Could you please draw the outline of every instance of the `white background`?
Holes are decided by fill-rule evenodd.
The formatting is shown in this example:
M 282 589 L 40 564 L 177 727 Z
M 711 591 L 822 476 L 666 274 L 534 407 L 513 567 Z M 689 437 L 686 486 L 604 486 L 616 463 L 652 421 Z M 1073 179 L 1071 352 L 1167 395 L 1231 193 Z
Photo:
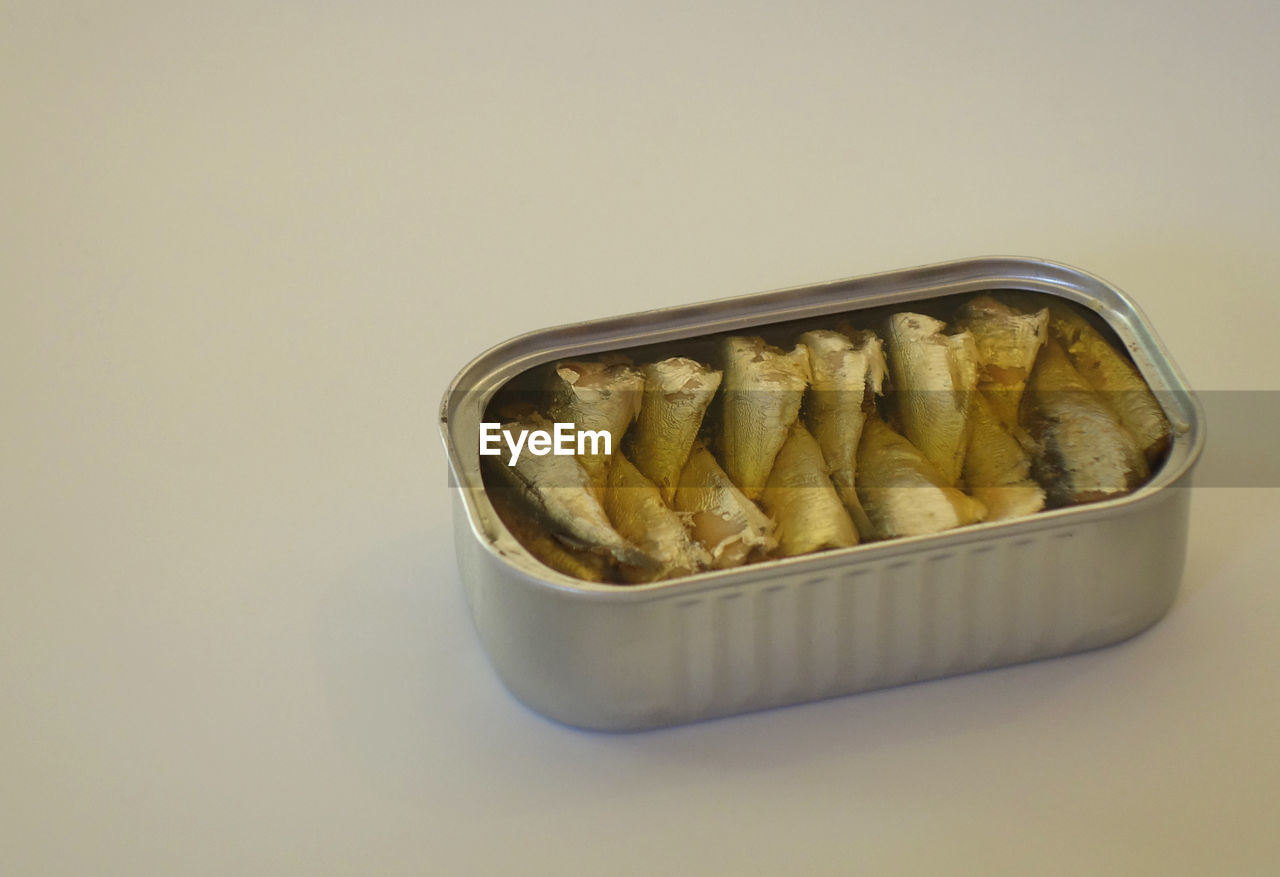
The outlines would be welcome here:
M 0 19 L 0 874 L 14 875 L 559 873 L 1270 874 L 1280 869 L 1276 545 L 1280 490 L 1198 488 L 1184 586 L 1167 619 L 1134 641 L 1093 654 L 666 731 L 615 737 L 567 730 L 520 707 L 491 673 L 468 619 L 452 551 L 445 465 L 434 418 L 444 385 L 473 354 L 518 332 L 564 322 L 982 254 L 1042 255 L 1100 273 L 1137 299 L 1197 389 L 1276 389 L 1280 205 L 1280 7 L 1273 3 L 973 3 L 721 3 L 7 4 Z

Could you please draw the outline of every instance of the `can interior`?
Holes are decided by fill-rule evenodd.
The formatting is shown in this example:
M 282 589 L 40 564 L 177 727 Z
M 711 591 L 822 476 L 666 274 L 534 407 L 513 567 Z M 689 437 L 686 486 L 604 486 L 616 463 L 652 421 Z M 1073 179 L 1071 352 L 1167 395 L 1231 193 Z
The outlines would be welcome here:
M 543 410 L 544 389 L 557 360 L 579 357 L 589 359 L 618 353 L 638 364 L 680 355 L 706 363 L 717 363 L 719 343 L 728 335 L 744 334 L 758 335 L 771 344 L 785 349 L 794 344 L 800 334 L 813 329 L 836 328 L 842 324 L 857 329 L 872 329 L 883 337 L 889 316 L 906 310 L 931 316 L 953 326 L 959 305 L 985 292 L 1028 313 L 1051 303 L 1071 308 L 1097 330 L 1110 345 L 1136 366 L 1150 385 L 1151 379 L 1130 353 L 1140 349 L 1135 342 L 1126 343 L 1097 310 L 1061 295 L 995 284 L 986 287 L 967 285 L 965 291 L 920 298 L 899 296 L 892 303 L 869 307 L 852 306 L 842 310 L 794 319 L 775 320 L 656 342 L 623 344 L 602 349 L 595 344 L 591 353 L 564 352 L 528 367 L 499 384 L 484 407 L 483 420 L 497 423 L 522 410 Z M 882 418 L 901 432 L 901 423 L 887 393 L 876 403 Z M 1153 460 L 1147 484 L 1161 473 L 1169 458 L 1169 447 L 1158 460 Z M 486 493 L 497 488 L 489 466 L 480 467 Z M 719 393 L 707 413 L 707 425 L 715 422 L 714 408 L 722 401 Z M 560 576 L 529 555 L 528 560 L 547 575 Z M 883 540 L 845 549 L 854 551 L 899 540 Z M 1180 418 L 1165 405 L 1170 421 L 1177 422 Z M 944 536 L 957 530 L 949 530 L 936 535 Z M 766 559 L 752 566 L 774 562 Z M 700 572 L 693 579 L 708 575 Z

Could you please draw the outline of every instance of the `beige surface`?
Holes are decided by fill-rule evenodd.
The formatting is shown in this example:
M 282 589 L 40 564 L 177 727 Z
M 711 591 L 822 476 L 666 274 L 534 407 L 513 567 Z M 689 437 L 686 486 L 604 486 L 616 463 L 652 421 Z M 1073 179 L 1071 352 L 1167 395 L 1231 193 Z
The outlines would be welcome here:
M 433 420 L 443 385 L 470 356 L 516 332 L 577 319 L 987 253 L 1047 256 L 1098 272 L 1137 298 L 1196 387 L 1275 390 L 1280 175 L 1277 169 L 1280 15 L 1275 4 L 967 4 L 563 4 L 517 11 L 516 4 L 226 4 L 8 5 L 0 29 L 0 534 L 0 874 L 120 874 L 723 873 L 1275 874 L 1280 855 L 1274 824 L 1280 778 L 1275 489 L 1199 489 L 1184 590 L 1168 618 L 1136 641 L 1086 656 L 641 736 L 598 736 L 562 729 L 517 706 L 491 674 L 469 624 L 453 562 L 443 459 Z

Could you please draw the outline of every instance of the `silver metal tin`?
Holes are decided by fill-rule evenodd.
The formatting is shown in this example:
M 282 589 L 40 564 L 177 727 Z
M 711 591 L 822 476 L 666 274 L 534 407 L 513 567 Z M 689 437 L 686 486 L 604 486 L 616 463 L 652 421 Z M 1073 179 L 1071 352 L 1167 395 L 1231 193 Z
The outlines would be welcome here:
M 993 257 L 964 260 L 553 328 L 516 337 L 483 353 L 458 374 L 443 398 L 440 427 L 450 466 L 458 563 L 476 628 L 499 678 L 526 705 L 563 723 L 592 729 L 637 730 L 689 722 L 1063 655 L 1116 643 L 1145 629 L 1164 615 L 1176 595 L 1185 559 L 1191 474 L 1204 442 L 1203 411 L 1139 309 L 1113 285 L 1077 269 L 1038 259 Z M 1175 434 L 1167 459 L 1146 485 L 1124 497 L 921 537 L 898 539 L 639 586 L 596 585 L 556 573 L 534 560 L 502 525 L 482 489 L 477 428 L 489 399 L 506 381 L 535 365 L 551 360 L 787 321 L 993 288 L 1051 293 L 1095 310 L 1116 333 L 1166 410 Z

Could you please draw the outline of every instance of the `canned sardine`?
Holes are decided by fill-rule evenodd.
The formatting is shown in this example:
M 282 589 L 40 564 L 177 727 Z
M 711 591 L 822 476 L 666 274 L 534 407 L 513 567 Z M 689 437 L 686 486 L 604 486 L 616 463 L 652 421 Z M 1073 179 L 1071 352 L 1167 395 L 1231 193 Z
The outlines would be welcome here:
M 535 332 L 494 348 L 458 374 L 442 405 L 442 429 L 454 482 L 458 554 L 477 627 L 499 674 L 522 700 L 556 719 L 589 727 L 630 729 L 682 722 L 1028 660 L 1114 642 L 1156 621 L 1176 592 L 1185 541 L 1187 492 L 1167 489 L 1187 482 L 1204 437 L 1199 408 L 1138 311 L 1115 288 L 1082 272 L 1036 259 L 977 259 L 820 285 Z M 1120 530 L 1145 542 L 1113 543 Z

